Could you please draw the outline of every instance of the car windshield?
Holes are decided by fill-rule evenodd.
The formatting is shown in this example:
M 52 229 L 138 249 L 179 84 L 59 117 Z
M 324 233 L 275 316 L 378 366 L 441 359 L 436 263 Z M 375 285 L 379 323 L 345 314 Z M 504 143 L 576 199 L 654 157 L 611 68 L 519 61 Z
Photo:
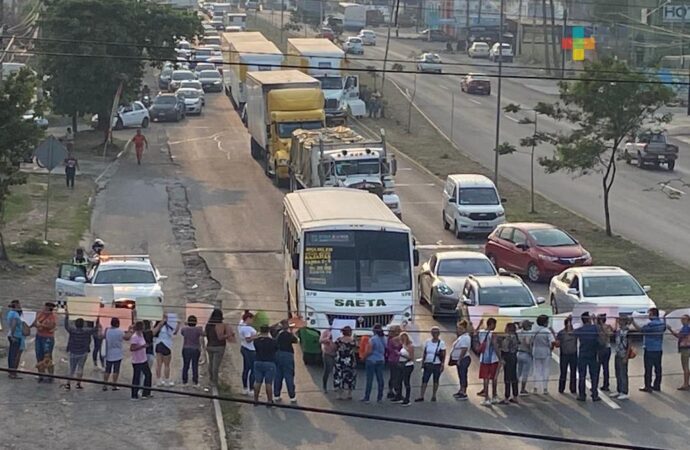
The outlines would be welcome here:
M 353 44 L 361 44 L 361 39 L 357 38 L 348 38 L 348 41 Z
M 174 104 L 178 101 L 177 100 L 174 96 L 165 96 L 161 97 L 157 97 L 154 101 L 155 104 L 159 104 L 168 105 Z
M 204 70 L 206 71 L 201 71 L 199 74 L 199 78 L 208 79 L 220 79 L 221 77 L 220 73 L 214 70 Z
M 343 88 L 343 83 L 341 77 L 321 77 L 323 78 L 318 78 L 321 84 L 321 88 L 325 90 L 338 90 Z
M 409 234 L 400 232 L 374 231 L 322 231 L 306 232 L 303 261 L 305 289 L 329 292 L 391 292 L 408 291 L 412 289 L 412 272 Z
M 577 245 L 577 242 L 565 232 L 556 228 L 550 228 L 546 229 L 528 230 L 529 234 L 538 246 L 547 247 L 553 247 Z
M 367 160 L 337 161 L 335 164 L 335 169 L 336 175 L 340 176 L 363 175 L 374 175 L 379 173 L 380 166 L 378 159 L 369 159 Z
M 292 132 L 298 129 L 312 130 L 322 128 L 322 121 L 309 121 L 307 122 L 300 122 L 278 123 L 277 124 L 278 133 L 279 137 L 284 139 L 291 138 Z
M 145 270 L 131 269 L 126 269 L 121 269 L 102 270 L 98 272 L 93 283 L 96 284 L 155 284 L 156 280 L 153 272 Z
M 437 275 L 442 276 L 450 276 L 487 275 L 495 275 L 496 272 L 491 262 L 485 259 L 473 258 L 463 258 L 461 259 L 444 259 L 439 262 L 437 271 Z
M 200 90 L 202 88 L 200 82 L 195 80 L 190 80 L 188 81 L 183 81 L 180 86 L 183 88 L 188 88 Z
M 195 51 L 195 55 L 198 56 L 207 56 L 207 57 L 211 55 L 212 51 L 211 49 L 198 49 Z
M 489 305 L 501 307 L 529 307 L 536 305 L 528 288 L 524 286 L 493 286 L 479 289 L 479 305 Z
M 177 71 L 172 73 L 172 79 L 176 81 L 183 80 L 187 80 L 194 79 L 194 75 L 192 72 L 184 71 Z
M 640 296 L 645 295 L 644 291 L 636 280 L 631 275 L 614 275 L 610 276 L 584 277 L 582 282 L 583 284 L 583 297 L 636 296 Z
M 439 56 L 435 54 L 428 54 L 423 58 L 428 62 L 438 63 L 441 61 Z
M 184 90 L 178 90 L 177 94 L 181 97 L 184 98 L 189 98 L 193 99 L 198 98 L 200 97 L 200 93 L 196 90 L 186 89 Z
M 199 72 L 205 70 L 214 70 L 216 65 L 208 63 L 204 63 L 202 64 L 197 64 L 195 68 L 196 71 Z
M 490 187 L 485 188 L 460 188 L 459 203 L 461 205 L 497 205 L 500 203 L 495 189 Z

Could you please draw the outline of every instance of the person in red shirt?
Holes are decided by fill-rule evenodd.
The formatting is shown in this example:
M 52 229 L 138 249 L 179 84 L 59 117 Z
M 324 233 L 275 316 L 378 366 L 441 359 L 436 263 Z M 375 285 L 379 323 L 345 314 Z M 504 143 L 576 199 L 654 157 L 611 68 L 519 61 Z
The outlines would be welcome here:
M 36 360 L 39 373 L 47 373 L 52 375 L 54 371 L 52 360 L 52 356 L 55 340 L 54 336 L 57 325 L 57 317 L 54 311 L 56 305 L 51 302 L 47 302 L 37 316 L 33 325 L 37 330 L 35 345 Z M 38 382 L 52 382 L 54 378 L 46 377 L 46 378 L 39 376 Z
M 137 162 L 140 166 L 143 153 L 145 147 L 148 151 L 148 143 L 146 137 L 142 134 L 141 129 L 137 129 L 135 136 L 129 141 L 134 144 L 136 153 Z

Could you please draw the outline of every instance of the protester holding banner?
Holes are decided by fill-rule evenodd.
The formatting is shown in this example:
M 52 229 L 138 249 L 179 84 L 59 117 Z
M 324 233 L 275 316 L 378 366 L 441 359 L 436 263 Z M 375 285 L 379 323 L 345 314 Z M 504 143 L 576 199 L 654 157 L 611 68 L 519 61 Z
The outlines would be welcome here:
M 576 329 L 574 333 L 578 339 L 579 343 L 578 368 L 578 395 L 577 400 L 582 401 L 586 401 L 586 377 L 588 371 L 591 379 L 591 396 L 593 402 L 600 401 L 598 386 L 599 364 L 597 360 L 597 356 L 600 348 L 599 343 L 599 335 L 597 326 L 591 323 L 591 318 L 588 312 L 584 312 L 581 316 L 582 326 Z
M 64 326 L 69 335 L 67 349 L 69 356 L 69 376 L 82 380 L 83 374 L 84 366 L 89 354 L 92 336 L 98 335 L 100 330 L 99 322 L 95 321 L 95 327 L 86 327 L 84 319 L 80 317 L 75 320 L 73 326 L 70 322 L 68 307 L 65 305 L 65 313 Z M 72 388 L 68 380 L 62 387 L 68 391 Z M 76 389 L 83 389 L 79 380 L 76 384 Z
M 253 341 L 257 335 L 256 329 L 252 327 L 254 316 L 250 311 L 245 310 L 238 328 L 238 333 L 240 338 L 241 348 L 240 350 L 243 362 L 242 379 L 243 389 L 244 395 L 253 395 L 254 377 L 254 362 L 256 357 L 256 353 Z
M 176 315 L 169 313 L 165 313 L 162 320 L 155 325 L 153 330 L 154 338 L 154 348 L 156 356 L 156 376 L 159 386 L 165 386 L 166 384 L 171 387 L 175 385 L 170 376 L 170 365 L 172 357 L 173 343 L 173 336 L 178 333 L 181 325 L 177 319 Z
M 466 320 L 461 320 L 457 325 L 456 331 L 458 336 L 451 346 L 450 354 L 449 365 L 455 365 L 458 374 L 459 382 L 459 391 L 452 395 L 458 400 L 467 400 L 468 374 L 468 370 L 471 363 L 471 357 L 469 352 L 471 347 L 471 337 L 470 335 L 471 323 Z
M 205 328 L 204 334 L 207 342 L 206 349 L 208 356 L 208 368 L 210 383 L 217 384 L 219 380 L 219 371 L 226 348 L 226 343 L 228 339 L 234 339 L 234 334 L 228 328 L 224 322 L 222 310 L 218 309 L 214 309 L 210 316 Z
M 607 319 L 606 314 L 600 314 L 597 318 L 597 326 L 599 331 L 600 347 L 598 358 L 601 373 L 600 374 L 600 380 L 602 380 L 602 385 L 600 389 L 605 392 L 610 392 L 610 362 L 612 350 L 611 349 L 611 339 L 613 336 L 613 329 L 610 325 L 606 323 Z
M 335 357 L 337 349 L 333 338 L 331 329 L 327 329 L 322 331 L 319 342 L 321 346 L 323 365 L 322 388 L 325 394 L 328 390 L 328 381 L 333 371 L 335 363 Z
M 659 316 L 659 310 L 656 308 L 650 308 L 648 312 L 649 322 L 640 328 L 634 321 L 633 328 L 642 332 L 643 336 L 644 358 L 644 386 L 638 390 L 648 393 L 661 390 L 662 368 L 663 335 L 666 329 L 666 326 Z M 652 383 L 652 370 L 654 370 L 655 377 Z
M 104 382 L 108 383 L 112 373 L 112 382 L 117 383 L 119 375 L 121 364 L 123 357 L 123 341 L 130 339 L 133 333 L 131 328 L 124 332 L 120 327 L 120 319 L 116 317 L 111 319 L 111 327 L 104 330 L 103 337 L 105 344 L 105 364 Z M 111 390 L 115 391 L 119 390 L 119 387 L 112 385 Z M 107 384 L 103 384 L 102 390 L 107 392 Z
M 23 314 L 19 300 L 12 300 L 8 306 L 9 310 L 6 317 L 6 322 L 8 325 L 8 338 L 9 342 L 8 359 L 8 375 L 10 379 L 21 379 L 14 370 L 18 369 L 23 351 L 25 350 L 25 335 L 24 328 L 21 316 Z
M 401 375 L 399 383 L 399 389 L 401 393 L 403 384 L 405 388 L 405 394 L 402 402 L 402 406 L 409 406 L 410 402 L 411 388 L 411 375 L 414 369 L 414 355 L 415 357 L 414 348 L 414 344 L 408 334 L 404 332 L 402 332 L 399 337 L 402 347 L 400 350 L 399 363 L 398 363 L 401 368 Z
M 668 329 L 674 337 L 678 338 L 678 350 L 680 354 L 681 365 L 683 372 L 683 385 L 677 389 L 683 391 L 690 391 L 690 332 L 690 315 L 685 314 L 681 318 L 682 327 L 678 331 L 674 331 L 669 324 Z
M 134 324 L 134 333 L 130 341 L 131 360 L 133 368 L 133 376 L 131 394 L 132 400 L 137 400 L 142 380 L 141 379 L 143 374 L 143 387 L 142 398 L 146 399 L 152 397 L 150 389 L 152 382 L 152 374 L 148 362 L 146 354 L 147 343 L 143 335 L 144 327 L 143 322 L 139 321 Z
M 628 317 L 620 317 L 618 320 L 618 328 L 614 334 L 615 349 L 614 362 L 617 389 L 616 393 L 613 393 L 609 396 L 623 400 L 628 399 L 628 389 L 629 385 L 628 381 L 628 360 L 635 355 L 629 344 L 628 336 L 630 320 Z
M 500 341 L 501 357 L 504 367 L 504 380 L 505 388 L 504 393 L 505 395 L 500 404 L 518 403 L 518 387 L 517 362 L 518 338 L 516 332 L 516 327 L 515 323 L 508 323 L 505 327 L 505 334 Z
M 357 345 L 355 340 L 352 335 L 352 328 L 348 326 L 344 326 L 341 331 L 342 335 L 336 339 L 335 345 L 336 345 L 335 367 L 334 374 L 334 387 L 338 393 L 337 399 L 352 400 L 352 392 L 355 388 L 357 379 L 356 362 Z
M 484 400 L 480 405 L 489 407 L 499 402 L 497 391 L 497 380 L 500 361 L 498 353 L 499 349 L 497 337 L 494 332 L 497 322 L 495 318 L 491 317 L 486 321 L 486 329 L 478 332 L 479 347 L 478 351 L 480 360 L 479 377 L 483 382 L 483 388 L 477 395 L 484 396 Z M 479 324 L 478 328 L 482 328 L 483 318 Z M 491 391 L 488 390 L 491 386 Z

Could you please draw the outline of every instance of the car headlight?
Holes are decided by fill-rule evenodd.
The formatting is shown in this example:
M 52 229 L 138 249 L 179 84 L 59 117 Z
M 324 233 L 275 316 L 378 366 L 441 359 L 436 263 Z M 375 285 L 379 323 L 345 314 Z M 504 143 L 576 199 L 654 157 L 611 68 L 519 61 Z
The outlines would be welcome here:
M 556 257 L 547 255 L 543 255 L 542 254 L 538 255 L 539 258 L 540 259 L 553 262 L 558 260 L 560 258 Z
M 216 85 L 220 84 L 220 81 L 214 81 L 213 84 Z
M 448 286 L 444 284 L 440 284 L 436 286 L 437 291 L 442 295 L 447 296 L 452 295 L 454 291 Z
M 391 202 L 393 203 L 387 203 L 387 206 L 391 209 L 397 209 L 399 207 L 399 203 L 395 202 Z
M 460 216 L 465 217 L 470 217 L 470 213 L 468 213 L 470 212 L 460 211 L 458 212 Z
M 588 252 L 586 250 L 582 256 L 583 259 L 591 259 L 591 254 Z
M 497 217 L 501 217 L 505 216 L 505 211 L 501 211 L 497 212 Z

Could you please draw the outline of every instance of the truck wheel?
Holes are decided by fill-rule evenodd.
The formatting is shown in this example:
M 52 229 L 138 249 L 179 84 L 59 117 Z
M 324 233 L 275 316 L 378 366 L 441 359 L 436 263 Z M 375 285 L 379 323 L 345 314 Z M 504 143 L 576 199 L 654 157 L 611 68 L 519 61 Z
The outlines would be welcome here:
M 450 225 L 447 221 L 445 217 L 445 215 L 442 211 L 442 218 L 443 226 L 444 230 L 448 230 L 450 229 Z
M 271 177 L 269 171 L 268 167 L 269 163 L 268 160 L 268 156 L 267 152 L 264 151 L 263 156 L 263 164 L 264 174 L 269 178 Z
M 259 147 L 257 142 L 256 142 L 254 138 L 251 138 L 250 143 L 250 147 L 251 155 L 253 159 L 258 160 L 260 157 Z
M 644 161 L 641 154 L 638 151 L 637 155 L 637 159 L 636 162 L 638 167 L 641 168 L 645 167 L 644 166 Z
M 279 187 L 280 187 L 281 183 L 279 178 L 277 174 L 277 168 L 274 164 L 273 169 L 273 182 L 274 186 Z
M 672 161 L 668 161 L 667 166 L 667 167 L 669 171 L 673 171 L 675 167 L 675 160 L 670 160 Z

